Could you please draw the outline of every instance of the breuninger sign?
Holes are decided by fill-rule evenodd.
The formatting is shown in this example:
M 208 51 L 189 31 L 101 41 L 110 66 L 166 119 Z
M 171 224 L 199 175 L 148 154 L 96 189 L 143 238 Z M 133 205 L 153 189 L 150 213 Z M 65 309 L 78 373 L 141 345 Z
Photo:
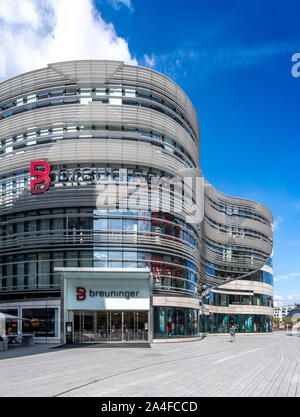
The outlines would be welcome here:
M 128 310 L 150 310 L 150 284 L 148 278 L 141 279 L 134 277 L 122 277 L 122 272 L 120 272 L 120 277 L 97 278 L 96 275 L 92 278 L 70 278 L 64 279 L 64 304 L 66 310 Z

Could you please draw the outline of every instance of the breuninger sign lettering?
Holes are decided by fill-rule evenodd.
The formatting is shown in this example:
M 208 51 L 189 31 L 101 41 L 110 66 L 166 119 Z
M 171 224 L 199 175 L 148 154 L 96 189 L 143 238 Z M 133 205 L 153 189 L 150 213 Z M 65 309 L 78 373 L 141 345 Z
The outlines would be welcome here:
M 121 291 L 116 290 L 106 291 L 100 290 L 100 291 L 89 289 L 88 291 L 83 287 L 77 287 L 76 290 L 76 297 L 77 301 L 83 301 L 87 298 L 87 294 L 91 297 L 114 297 L 125 298 L 128 300 L 131 298 L 138 297 L 139 293 L 139 291 L 127 291 L 119 290 Z

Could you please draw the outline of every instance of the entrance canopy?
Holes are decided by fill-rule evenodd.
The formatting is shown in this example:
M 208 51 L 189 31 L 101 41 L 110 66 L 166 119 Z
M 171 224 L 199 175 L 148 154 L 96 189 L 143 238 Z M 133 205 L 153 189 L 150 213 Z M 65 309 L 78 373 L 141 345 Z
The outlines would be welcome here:
M 152 293 L 152 281 L 150 278 L 150 270 L 147 268 L 55 268 L 55 271 L 61 273 L 62 283 L 62 291 L 64 310 L 116 310 L 122 311 L 129 310 L 149 310 Z

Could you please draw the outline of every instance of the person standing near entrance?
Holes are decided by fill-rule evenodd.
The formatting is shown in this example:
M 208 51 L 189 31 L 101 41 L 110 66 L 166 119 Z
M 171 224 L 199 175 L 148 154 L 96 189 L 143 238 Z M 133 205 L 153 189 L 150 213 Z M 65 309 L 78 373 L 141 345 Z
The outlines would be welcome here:
M 230 342 L 236 341 L 235 340 L 235 335 L 236 333 L 235 326 L 232 324 L 230 327 L 229 331 L 230 335 Z

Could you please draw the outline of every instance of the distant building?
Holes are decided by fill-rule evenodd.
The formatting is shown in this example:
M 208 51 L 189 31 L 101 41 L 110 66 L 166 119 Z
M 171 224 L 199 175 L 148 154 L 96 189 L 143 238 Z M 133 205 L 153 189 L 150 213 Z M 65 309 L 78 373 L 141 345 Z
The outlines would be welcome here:
M 274 318 L 278 318 L 282 321 L 288 315 L 290 311 L 291 311 L 296 307 L 293 305 L 290 305 L 288 306 L 275 307 L 274 310 Z
M 294 308 L 288 313 L 287 317 L 292 319 L 292 323 L 296 323 L 299 318 L 300 320 L 300 307 L 296 308 L 295 309 L 295 305 Z

